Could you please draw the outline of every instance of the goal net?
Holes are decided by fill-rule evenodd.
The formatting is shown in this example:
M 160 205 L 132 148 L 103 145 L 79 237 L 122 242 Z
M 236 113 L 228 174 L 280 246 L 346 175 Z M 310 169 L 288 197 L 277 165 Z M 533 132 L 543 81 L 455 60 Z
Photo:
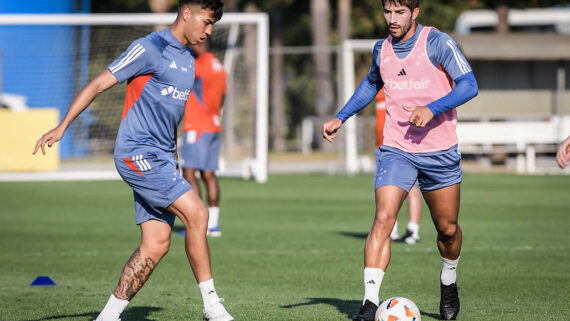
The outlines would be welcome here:
M 73 98 L 80 89 L 126 50 L 132 41 L 158 29 L 165 28 L 175 20 L 177 14 L 95 14 L 19 15 L 0 15 L 0 51 L 1 67 L 0 94 L 22 96 L 31 108 L 49 107 L 58 109 L 62 118 Z M 222 111 L 223 130 L 220 169 L 220 175 L 252 177 L 259 182 L 267 180 L 267 147 L 268 45 L 268 16 L 263 13 L 225 13 L 222 19 L 214 25 L 211 38 L 212 52 L 223 64 L 228 74 L 227 92 Z M 67 159 L 108 156 L 112 155 L 125 97 L 126 83 L 114 87 L 98 97 L 88 109 L 83 112 L 68 130 L 60 145 L 61 157 Z

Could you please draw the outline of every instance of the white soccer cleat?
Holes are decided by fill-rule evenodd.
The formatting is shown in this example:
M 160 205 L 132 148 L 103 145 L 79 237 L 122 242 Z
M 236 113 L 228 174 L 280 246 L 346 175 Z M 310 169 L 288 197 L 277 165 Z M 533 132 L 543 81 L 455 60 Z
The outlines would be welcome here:
M 224 300 L 223 297 L 218 300 L 204 305 L 203 312 L 203 321 L 233 321 L 234 319 L 226 310 L 223 304 Z

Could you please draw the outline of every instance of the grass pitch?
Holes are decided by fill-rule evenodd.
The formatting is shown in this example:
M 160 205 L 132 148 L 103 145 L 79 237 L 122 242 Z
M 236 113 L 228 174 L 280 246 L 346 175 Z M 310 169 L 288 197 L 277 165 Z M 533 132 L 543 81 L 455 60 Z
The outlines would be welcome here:
M 351 178 L 343 176 L 305 175 L 301 176 L 271 176 L 268 183 L 262 185 L 235 179 L 222 179 L 221 225 L 223 237 L 210 240 L 214 276 L 218 293 L 226 299 L 226 306 L 237 320 L 347 320 L 360 306 L 363 294 L 362 269 L 364 241 L 373 218 L 373 191 L 371 174 Z M 0 183 L 0 320 L 93 320 L 104 305 L 116 285 L 120 271 L 139 241 L 139 229 L 134 224 L 132 193 L 127 185 L 119 181 L 100 182 Z M 463 249 L 458 271 L 461 302 L 460 320 L 570 320 L 570 235 L 570 177 L 553 176 L 464 175 L 460 221 L 464 236 Z M 177 221 L 170 252 L 159 265 L 145 286 L 122 315 L 122 320 L 201 320 L 201 298 L 184 254 L 183 239 L 177 234 L 183 227 Z M 392 260 L 382 285 L 381 300 L 393 296 L 404 296 L 413 300 L 420 308 L 423 320 L 438 320 L 440 258 L 435 245 L 436 236 L 428 211 L 424 205 L 420 231 L 421 241 L 417 245 L 393 244 Z M 29 285 L 36 277 L 46 275 L 58 284 L 50 287 L 33 287 Z M 407 217 L 402 211 L 400 221 L 401 233 L 405 229 Z

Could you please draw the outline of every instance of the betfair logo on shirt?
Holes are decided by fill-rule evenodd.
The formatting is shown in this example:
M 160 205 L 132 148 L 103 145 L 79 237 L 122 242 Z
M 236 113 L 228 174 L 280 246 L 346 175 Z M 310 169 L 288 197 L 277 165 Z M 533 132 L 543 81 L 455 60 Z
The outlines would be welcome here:
M 172 94 L 172 98 L 178 100 L 186 101 L 187 100 L 190 93 L 190 90 L 186 89 L 188 90 L 180 91 L 178 88 L 171 86 L 168 87 L 161 90 L 161 92 L 162 96 L 166 96 Z
M 389 89 L 396 90 L 416 90 L 425 89 L 429 88 L 429 84 L 432 80 L 425 80 L 423 79 L 419 80 L 411 79 L 407 79 L 409 80 L 400 81 L 388 80 L 385 84 Z

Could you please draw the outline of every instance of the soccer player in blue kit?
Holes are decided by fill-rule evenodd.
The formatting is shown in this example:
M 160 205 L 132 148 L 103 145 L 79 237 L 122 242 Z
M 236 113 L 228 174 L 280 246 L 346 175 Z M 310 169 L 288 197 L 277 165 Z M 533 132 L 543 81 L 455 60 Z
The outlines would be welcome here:
M 214 321 L 230 321 L 234 318 L 227 312 L 215 289 L 212 277 L 209 248 L 206 238 L 208 211 L 196 193 L 180 173 L 175 155 L 176 147 L 176 131 L 184 113 L 186 101 L 194 84 L 194 59 L 188 45 L 202 43 L 211 33 L 213 24 L 219 20 L 223 13 L 223 2 L 219 0 L 179 0 L 178 15 L 170 27 L 150 34 L 133 42 L 123 54 L 84 87 L 73 100 L 66 115 L 59 125 L 42 136 L 36 143 L 34 154 L 40 149 L 45 156 L 45 144 L 50 147 L 61 138 L 72 121 L 100 94 L 118 83 L 128 81 L 124 110 L 115 145 L 114 158 L 116 167 L 120 175 L 133 190 L 137 223 L 141 230 L 141 242 L 125 265 L 116 288 L 96 321 L 120 321 L 120 315 L 149 277 L 156 266 L 169 250 L 171 229 L 177 216 L 186 227 L 185 240 L 186 254 L 203 298 L 203 319 Z
M 366 242 L 364 253 L 364 295 L 363 304 L 353 320 L 372 321 L 378 306 L 380 286 L 391 257 L 389 236 L 395 223 L 397 213 L 417 178 L 437 231 L 437 246 L 441 256 L 442 266 L 440 277 L 440 314 L 443 320 L 456 319 L 460 307 L 456 279 L 456 273 L 462 242 L 462 234 L 458 221 L 462 173 L 457 145 L 458 141 L 456 131 L 457 116 L 455 108 L 477 95 L 478 86 L 470 67 L 457 45 L 448 35 L 434 28 L 420 25 L 416 21 L 419 11 L 419 0 L 382 0 L 384 15 L 391 36 L 377 42 L 373 50 L 373 62 L 368 74 L 344 107 L 333 119 L 325 123 L 322 128 L 323 137 L 332 143 L 343 122 L 366 106 L 373 100 L 380 89 L 384 87 L 386 98 L 386 123 L 384 129 L 384 142 L 382 146 L 375 181 L 376 215 Z

